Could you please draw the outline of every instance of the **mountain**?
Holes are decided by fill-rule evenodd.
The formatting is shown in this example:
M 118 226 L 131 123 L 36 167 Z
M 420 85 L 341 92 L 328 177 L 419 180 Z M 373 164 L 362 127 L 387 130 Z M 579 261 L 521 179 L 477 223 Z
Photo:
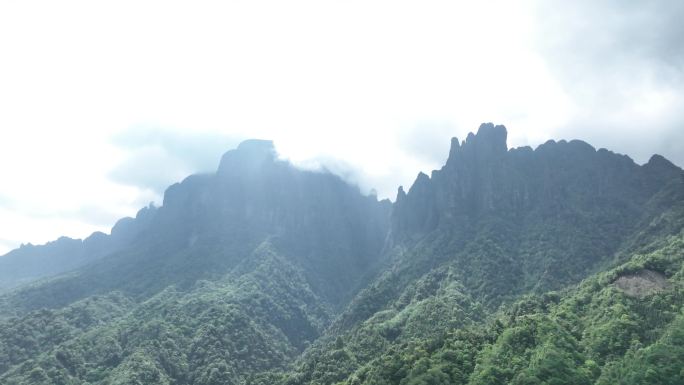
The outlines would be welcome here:
M 248 140 L 224 155 L 215 174 L 193 175 L 167 189 L 162 207 L 150 207 L 123 223 L 128 231 L 92 236 L 100 243 L 64 239 L 7 255 L 23 279 L 44 278 L 8 290 L 0 298 L 0 384 L 436 384 L 680 384 L 684 379 L 684 295 L 684 172 L 658 154 L 641 166 L 629 158 L 579 141 L 550 141 L 536 148 L 507 148 L 505 127 L 485 124 L 461 142 L 454 137 L 446 164 L 429 176 L 421 173 L 407 192 L 400 187 L 394 204 L 368 196 L 329 172 L 303 171 L 278 158 L 270 141 Z M 52 259 L 60 266 L 31 272 L 29 262 Z
M 91 263 L 42 284 L 25 287 L 11 296 L 15 309 L 29 310 L 45 307 L 60 307 L 89 296 L 117 290 L 137 299 L 144 299 L 172 285 L 185 289 L 202 279 L 219 278 L 251 255 L 265 241 L 290 262 L 302 267 L 310 283 L 331 306 L 337 306 L 360 286 L 365 275 L 374 268 L 384 241 L 389 223 L 390 202 L 361 195 L 357 187 L 349 185 L 331 173 L 302 171 L 285 161 L 278 160 L 271 141 L 249 140 L 224 155 L 215 174 L 193 175 L 167 188 L 161 208 L 143 210 L 134 220 L 126 219 L 126 226 L 139 231 L 128 231 L 128 242 L 109 249 L 109 255 L 96 257 L 86 253 L 90 250 L 82 246 L 77 252 L 87 255 Z M 49 259 L 52 243 L 38 248 L 46 251 L 43 255 Z M 119 222 L 109 238 L 115 239 L 118 235 Z M 82 242 L 86 246 L 95 235 Z
M 661 208 L 650 209 L 653 197 L 669 183 L 681 182 L 682 170 L 657 155 L 643 166 L 639 166 L 626 156 L 620 156 L 603 149 L 597 151 L 583 141 L 550 141 L 533 150 L 528 147 L 506 150 L 506 128 L 483 123 L 476 135 L 471 134 L 461 144 L 454 138 L 446 165 L 429 177 L 421 172 L 407 194 L 400 187 L 393 211 L 391 237 L 400 259 L 402 254 L 412 255 L 397 264 L 415 272 L 421 272 L 447 260 L 458 265 L 459 279 L 486 303 L 496 307 L 506 298 L 529 292 L 544 292 L 578 282 L 589 274 L 624 258 L 619 254 L 642 226 L 661 213 Z
M 112 253 L 126 246 L 140 233 L 147 228 L 156 208 L 152 205 L 142 209 L 137 213 L 136 218 L 124 218 L 118 221 L 112 229 L 110 235 L 99 232 L 95 232 L 84 240 L 62 237 L 52 242 L 38 246 L 27 244 L 0 257 L 0 289 L 6 289 L 18 286 L 24 283 L 66 272 L 85 265 L 99 258 Z
M 578 141 L 547 142 L 534 150 L 527 148 L 505 150 L 505 128 L 486 124 L 461 143 L 453 139 L 449 159 L 441 170 L 419 175 L 407 194 L 400 188 L 393 210 L 388 259 L 393 262 L 351 302 L 323 337 L 302 357 L 295 370 L 279 381 L 288 384 L 396 384 L 679 383 L 684 376 L 684 356 L 676 344 L 681 341 L 684 265 L 684 180 L 683 171 L 657 155 L 642 167 L 626 158 Z M 663 351 L 641 369 L 654 372 L 646 379 L 630 369 L 636 357 L 647 355 L 653 350 L 673 351 L 672 360 L 663 361 Z M 559 354 L 552 363 L 544 361 L 550 352 Z M 629 383 L 627 377 L 641 378 Z

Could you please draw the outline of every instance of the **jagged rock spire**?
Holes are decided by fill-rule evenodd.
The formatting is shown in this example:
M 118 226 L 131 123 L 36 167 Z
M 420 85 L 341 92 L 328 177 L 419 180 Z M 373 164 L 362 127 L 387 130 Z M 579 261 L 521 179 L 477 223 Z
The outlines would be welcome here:
M 458 162 L 458 159 L 464 157 L 475 157 L 480 160 L 484 160 L 492 156 L 503 154 L 507 151 L 507 131 L 504 125 L 495 125 L 492 123 L 482 123 L 476 134 L 470 133 L 467 135 L 466 140 L 460 143 L 456 137 L 452 138 L 451 143 L 451 147 L 447 164 L 448 165 Z

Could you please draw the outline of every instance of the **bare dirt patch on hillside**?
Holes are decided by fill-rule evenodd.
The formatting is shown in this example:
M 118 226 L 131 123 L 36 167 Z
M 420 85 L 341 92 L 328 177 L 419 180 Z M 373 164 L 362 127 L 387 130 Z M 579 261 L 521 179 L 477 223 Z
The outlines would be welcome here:
M 643 297 L 669 289 L 670 285 L 666 276 L 659 272 L 647 269 L 643 269 L 634 273 L 626 274 L 621 276 L 614 281 L 615 286 L 626 294 L 633 297 Z

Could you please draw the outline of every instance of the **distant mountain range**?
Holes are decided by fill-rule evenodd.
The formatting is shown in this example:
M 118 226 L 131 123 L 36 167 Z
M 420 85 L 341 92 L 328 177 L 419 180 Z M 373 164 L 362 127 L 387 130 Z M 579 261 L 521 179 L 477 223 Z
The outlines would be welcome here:
M 395 203 L 362 194 L 357 187 L 326 171 L 304 171 L 277 157 L 271 141 L 247 140 L 223 156 L 216 173 L 193 175 L 165 190 L 163 206 L 143 208 L 135 218 L 120 219 L 109 235 L 97 232 L 83 241 L 63 238 L 42 246 L 23 246 L 0 258 L 0 383 L 5 384 L 474 384 L 683 384 L 684 380 L 684 171 L 657 154 L 642 166 L 625 156 L 578 141 L 550 141 L 536 148 L 507 149 L 505 127 L 485 123 L 463 141 L 453 138 L 446 165 L 428 175 L 421 173 L 407 191 L 399 187 Z

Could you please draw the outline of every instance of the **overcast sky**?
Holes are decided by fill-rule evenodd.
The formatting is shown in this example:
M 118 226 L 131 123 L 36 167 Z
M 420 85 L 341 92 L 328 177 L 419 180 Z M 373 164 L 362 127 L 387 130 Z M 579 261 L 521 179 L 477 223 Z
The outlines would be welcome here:
M 394 198 L 398 185 L 409 186 L 419 171 L 428 172 L 444 164 L 451 136 L 462 138 L 484 121 L 507 125 L 510 146 L 537 145 L 549 139 L 579 139 L 626 154 L 641 164 L 657 152 L 682 166 L 684 157 L 684 1 L 369 1 L 223 1 L 219 2 L 123 1 L 19 1 L 0 2 L 0 255 L 24 242 L 43 243 L 59 236 L 84 237 L 96 230 L 108 231 L 118 217 L 131 215 L 151 201 L 159 203 L 165 187 L 192 173 L 214 171 L 221 154 L 246 138 L 272 138 L 282 156 L 307 166 L 323 164 L 359 184 L 365 192 L 376 187 L 380 196 Z

